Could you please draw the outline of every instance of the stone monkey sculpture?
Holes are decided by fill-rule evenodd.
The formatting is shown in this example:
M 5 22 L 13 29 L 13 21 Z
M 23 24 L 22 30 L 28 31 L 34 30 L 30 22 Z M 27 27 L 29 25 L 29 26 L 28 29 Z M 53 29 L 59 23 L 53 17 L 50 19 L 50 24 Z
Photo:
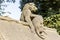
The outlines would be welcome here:
M 35 29 L 36 34 L 41 38 L 44 39 L 44 36 L 40 34 L 42 34 L 44 32 L 46 34 L 43 23 L 43 17 L 40 15 L 36 15 L 34 19 L 32 21 L 33 24 Z M 43 36 L 43 37 L 42 38 L 42 36 Z
M 34 3 L 28 3 L 23 7 L 22 14 L 20 20 L 21 21 L 27 22 L 28 23 L 30 27 L 32 32 L 37 34 L 40 38 L 44 39 L 45 38 L 41 37 L 40 33 L 43 32 L 43 20 L 42 16 L 33 14 L 32 13 L 33 10 L 34 12 L 38 9 L 37 8 Z M 30 19 L 33 18 L 32 20 Z
M 28 3 L 23 7 L 22 14 L 20 20 L 20 21 L 24 21 L 28 23 L 30 26 L 32 32 L 34 32 L 34 27 L 32 23 L 31 18 L 32 12 L 30 11 L 34 11 L 34 13 L 37 9 L 37 8 L 34 3 Z

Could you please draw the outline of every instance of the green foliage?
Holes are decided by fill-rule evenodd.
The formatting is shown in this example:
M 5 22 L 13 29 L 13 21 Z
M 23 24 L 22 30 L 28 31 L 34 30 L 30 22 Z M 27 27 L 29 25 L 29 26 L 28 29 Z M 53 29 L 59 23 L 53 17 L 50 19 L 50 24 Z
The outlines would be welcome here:
M 52 15 L 48 17 L 44 17 L 44 25 L 50 28 L 54 28 L 58 30 L 57 31 L 60 35 L 60 14 L 54 14 L 56 15 Z
M 38 8 L 38 13 L 44 17 L 49 16 L 53 14 L 55 14 L 59 13 L 60 3 L 60 1 L 58 0 L 59 1 L 55 0 L 47 0 L 43 1 L 39 0 L 35 2 Z M 51 14 L 51 12 L 52 12 L 52 13 Z

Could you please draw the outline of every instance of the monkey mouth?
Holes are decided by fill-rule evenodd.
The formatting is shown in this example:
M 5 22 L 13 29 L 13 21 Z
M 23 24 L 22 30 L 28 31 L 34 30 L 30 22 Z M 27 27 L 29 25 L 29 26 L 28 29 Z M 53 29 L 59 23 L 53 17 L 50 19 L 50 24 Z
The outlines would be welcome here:
M 30 12 L 37 12 L 37 10 L 33 10 Z
M 34 14 L 37 14 L 38 12 L 36 9 L 35 11 L 30 11 Z

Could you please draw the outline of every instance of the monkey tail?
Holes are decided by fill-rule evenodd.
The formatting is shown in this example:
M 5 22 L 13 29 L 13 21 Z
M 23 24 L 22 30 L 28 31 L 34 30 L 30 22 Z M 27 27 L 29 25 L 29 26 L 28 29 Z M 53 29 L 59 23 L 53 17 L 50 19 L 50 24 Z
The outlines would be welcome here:
M 35 28 L 35 31 L 38 37 L 44 40 L 45 38 L 44 39 L 41 34 L 40 36 L 36 29 Z M 42 33 L 42 32 L 41 31 L 41 33 Z

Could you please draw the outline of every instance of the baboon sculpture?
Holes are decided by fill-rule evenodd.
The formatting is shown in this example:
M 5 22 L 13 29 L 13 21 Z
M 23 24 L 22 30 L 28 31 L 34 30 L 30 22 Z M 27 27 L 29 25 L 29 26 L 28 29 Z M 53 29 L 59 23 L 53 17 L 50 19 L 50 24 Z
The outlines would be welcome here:
M 23 8 L 21 16 L 20 21 L 23 21 L 28 23 L 32 32 L 34 32 L 34 27 L 32 23 L 31 18 L 32 12 L 30 11 L 34 11 L 34 13 L 37 9 L 37 8 L 34 3 L 27 3 Z
M 32 21 L 33 24 L 35 29 L 36 34 L 41 38 L 44 39 L 44 36 L 40 34 L 45 33 L 46 35 L 45 30 L 43 23 L 43 17 L 41 15 L 37 15 Z M 42 38 L 42 36 L 43 36 L 43 37 Z
M 21 16 L 20 21 L 23 21 L 28 23 L 31 30 L 31 32 L 36 33 L 40 38 L 44 39 L 43 37 L 41 37 L 41 35 L 40 35 L 44 31 L 44 28 L 43 28 L 43 17 L 39 15 L 36 15 L 32 13 L 32 11 L 36 12 L 37 8 L 34 3 L 27 3 L 27 4 L 25 4 L 25 6 L 23 8 Z M 32 18 L 33 18 L 33 19 Z M 31 20 L 32 19 L 32 20 Z

